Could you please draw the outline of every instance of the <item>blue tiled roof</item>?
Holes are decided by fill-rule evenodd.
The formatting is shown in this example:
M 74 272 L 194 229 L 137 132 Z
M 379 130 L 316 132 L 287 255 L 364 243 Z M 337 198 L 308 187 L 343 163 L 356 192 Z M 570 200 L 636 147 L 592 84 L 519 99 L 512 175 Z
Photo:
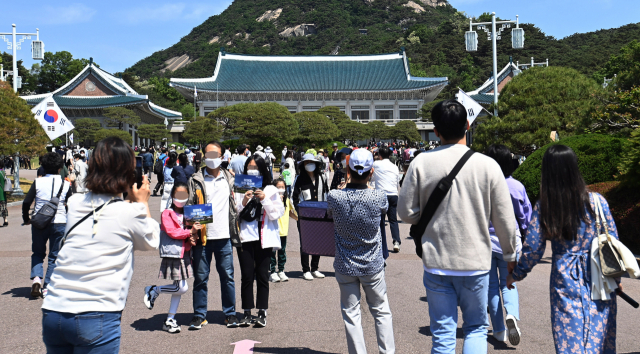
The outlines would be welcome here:
M 129 96 L 106 96 L 90 97 L 68 96 L 54 96 L 54 99 L 60 108 L 74 109 L 87 108 L 100 108 L 116 106 L 130 105 L 147 102 L 147 100 L 141 97 Z M 27 104 L 34 105 L 39 103 L 45 97 L 35 98 L 30 98 L 26 97 Z
M 172 117 L 180 118 L 183 116 L 180 114 L 173 113 L 167 110 L 160 109 L 151 105 L 149 107 L 154 111 L 168 118 L 174 118 Z
M 374 56 L 317 56 L 311 57 L 255 56 L 232 54 L 226 54 L 219 57 L 214 77 L 207 79 L 171 79 L 172 85 L 191 89 L 195 86 L 198 90 L 214 92 L 217 90 L 221 92 L 338 92 L 361 91 L 397 91 L 414 90 L 447 83 L 447 78 L 407 78 L 405 57 L 400 53 Z
M 490 94 L 474 94 L 476 95 L 471 95 L 470 97 L 477 102 L 483 105 L 488 105 L 493 104 L 494 100 L 494 95 Z

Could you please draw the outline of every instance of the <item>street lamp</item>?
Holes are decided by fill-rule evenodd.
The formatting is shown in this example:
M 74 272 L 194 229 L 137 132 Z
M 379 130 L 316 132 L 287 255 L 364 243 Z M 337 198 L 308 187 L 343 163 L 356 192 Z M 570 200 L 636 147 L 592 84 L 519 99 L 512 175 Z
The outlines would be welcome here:
M 26 39 L 31 39 L 31 36 L 36 36 L 36 40 L 32 41 L 32 58 L 35 60 L 43 60 L 44 52 L 44 43 L 39 40 L 39 29 L 36 29 L 36 33 L 16 33 L 16 25 L 12 24 L 12 33 L 0 33 L 0 37 L 6 42 L 9 50 L 12 50 L 13 56 L 12 60 L 13 62 L 13 88 L 15 93 L 21 86 L 21 79 L 18 75 L 17 58 L 17 50 L 21 48 L 21 44 Z M 20 40 L 16 41 L 16 36 L 23 36 Z M 10 35 L 12 36 L 12 41 L 5 37 Z
M 20 162 L 19 153 L 17 150 L 15 155 L 14 162 L 14 188 L 12 191 L 12 195 L 15 196 L 23 196 L 24 194 L 21 188 L 20 187 L 19 174 Z M 19 143 L 19 139 L 15 138 L 13 143 L 17 146 Z
M 467 51 L 477 51 L 477 33 L 473 30 L 473 26 L 477 26 L 488 34 L 488 40 L 492 40 L 493 58 L 494 108 L 494 115 L 498 117 L 498 110 L 497 105 L 498 101 L 497 62 L 497 40 L 501 40 L 501 33 L 506 29 L 511 28 L 512 23 L 516 23 L 516 28 L 512 29 L 512 48 L 517 49 L 522 49 L 524 46 L 524 29 L 519 28 L 519 16 L 516 14 L 516 21 L 496 21 L 496 17 L 495 12 L 492 12 L 492 22 L 487 22 L 473 23 L 471 18 L 470 21 L 470 28 L 465 34 L 465 42 Z M 502 25 L 498 31 L 495 29 L 498 24 Z M 486 25 L 491 25 L 491 30 L 487 29 Z

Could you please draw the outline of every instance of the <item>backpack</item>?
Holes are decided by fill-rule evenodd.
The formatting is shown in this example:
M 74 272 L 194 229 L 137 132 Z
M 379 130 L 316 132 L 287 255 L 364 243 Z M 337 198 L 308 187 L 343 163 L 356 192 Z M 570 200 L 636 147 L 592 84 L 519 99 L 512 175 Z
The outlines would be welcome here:
M 161 175 L 163 172 L 164 162 L 164 158 L 160 158 L 160 156 L 156 161 L 154 165 L 153 170 L 154 174 L 159 175 Z
M 397 155 L 395 154 L 391 154 L 391 156 L 389 158 L 390 162 L 392 162 L 393 164 L 397 164 L 396 163 L 398 159 Z

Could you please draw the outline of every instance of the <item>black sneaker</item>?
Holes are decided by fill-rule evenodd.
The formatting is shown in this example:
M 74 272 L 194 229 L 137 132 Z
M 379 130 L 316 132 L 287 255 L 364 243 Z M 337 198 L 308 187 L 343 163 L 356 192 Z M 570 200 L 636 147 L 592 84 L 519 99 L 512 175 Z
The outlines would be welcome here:
M 240 327 L 247 327 L 254 323 L 253 318 L 250 311 L 245 311 L 242 319 L 239 324 Z
M 229 328 L 237 328 L 239 325 L 237 318 L 235 315 L 229 315 L 231 316 L 227 316 L 225 320 L 226 326 Z
M 258 315 L 255 321 L 255 327 L 259 327 L 261 328 L 266 327 L 267 323 L 266 318 L 266 313 L 264 310 L 260 310 L 258 313 Z
M 42 285 L 38 282 L 36 282 L 32 284 L 31 291 L 31 297 L 35 298 L 39 298 L 42 297 L 41 286 Z
M 194 316 L 194 317 L 190 323 L 189 328 L 189 330 L 198 330 L 202 328 L 204 326 L 208 324 L 207 320 L 202 318 L 198 316 Z

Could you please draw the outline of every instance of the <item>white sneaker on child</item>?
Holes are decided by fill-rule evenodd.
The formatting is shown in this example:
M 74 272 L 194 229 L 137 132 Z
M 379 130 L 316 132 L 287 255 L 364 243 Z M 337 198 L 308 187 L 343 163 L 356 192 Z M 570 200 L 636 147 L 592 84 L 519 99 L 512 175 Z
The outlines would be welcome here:
M 505 321 L 508 329 L 508 333 L 509 341 L 512 345 L 517 346 L 520 342 L 520 340 L 521 332 L 517 324 L 517 319 L 512 315 L 508 314 Z
M 277 273 L 271 273 L 270 278 L 270 282 L 280 282 L 281 280 Z
M 281 282 L 287 282 L 289 279 L 285 274 L 284 272 L 280 272 L 278 273 L 278 277 L 279 277 Z
M 180 326 L 178 325 L 176 320 L 173 318 L 168 318 L 163 325 L 163 330 L 166 331 L 170 333 L 179 333 L 181 330 Z

